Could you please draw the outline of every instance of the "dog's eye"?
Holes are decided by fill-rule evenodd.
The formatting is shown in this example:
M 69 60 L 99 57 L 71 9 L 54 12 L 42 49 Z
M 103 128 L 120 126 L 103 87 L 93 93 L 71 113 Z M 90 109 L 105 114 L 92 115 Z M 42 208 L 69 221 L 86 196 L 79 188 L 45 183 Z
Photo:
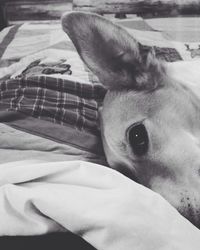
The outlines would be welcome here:
M 145 126 L 143 124 L 139 124 L 130 128 L 128 136 L 129 136 L 129 142 L 135 155 L 140 156 L 144 155 L 147 152 L 148 148 L 149 141 L 148 139 L 148 135 Z

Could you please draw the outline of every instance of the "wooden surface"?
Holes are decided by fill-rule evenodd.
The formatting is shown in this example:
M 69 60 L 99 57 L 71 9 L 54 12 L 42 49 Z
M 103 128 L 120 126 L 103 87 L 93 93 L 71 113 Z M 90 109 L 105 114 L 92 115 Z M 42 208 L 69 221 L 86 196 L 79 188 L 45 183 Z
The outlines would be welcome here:
M 99 13 L 105 13 L 109 14 L 114 13 L 139 14 L 144 14 L 153 13 L 159 15 L 164 15 L 175 16 L 179 14 L 200 14 L 200 0 L 73 0 L 73 9 L 76 10 L 87 11 Z
M 5 3 L 4 2 L 0 0 L 0 31 L 8 25 L 6 14 L 5 7 Z
M 180 14 L 200 14 L 200 0 L 132 0 L 73 0 L 73 9 L 77 10 L 94 12 L 104 14 L 118 14 L 119 17 L 126 17 L 122 14 L 136 14 L 144 16 L 149 16 L 148 15 L 157 17 L 158 16 L 176 16 Z M 7 21 L 5 17 L 7 17 L 8 21 L 12 23 L 16 21 L 37 20 L 59 20 L 62 14 L 66 11 L 72 10 L 72 0 L 0 0 L 0 26 L 5 26 Z M 6 2 L 5 9 L 1 3 Z
M 72 1 L 68 0 L 7 0 L 6 3 L 6 9 L 7 17 L 9 21 L 39 20 L 51 20 L 60 19 L 61 15 L 66 11 L 68 11 L 72 9 Z

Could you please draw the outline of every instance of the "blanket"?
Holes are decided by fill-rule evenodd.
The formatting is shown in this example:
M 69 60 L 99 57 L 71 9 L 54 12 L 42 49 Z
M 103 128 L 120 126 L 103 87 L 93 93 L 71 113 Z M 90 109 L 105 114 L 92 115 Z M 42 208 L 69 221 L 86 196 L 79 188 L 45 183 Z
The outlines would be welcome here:
M 98 117 L 98 109 L 101 105 L 106 91 L 98 80 L 81 61 L 70 40 L 57 22 L 31 23 L 7 27 L 0 34 L 0 132 L 1 136 L 0 153 L 0 212 L 2 216 L 0 228 L 0 235 L 41 235 L 52 232 L 65 232 L 70 231 L 83 238 L 97 249 L 111 250 L 148 249 L 199 249 L 200 241 L 200 233 L 192 224 L 185 219 L 160 196 L 107 167 L 101 142 Z M 139 17 L 117 22 L 126 28 L 138 41 L 146 54 L 152 47 L 158 57 L 168 62 L 180 60 L 198 60 L 200 55 L 198 44 L 199 38 L 194 30 L 183 17 L 180 31 L 180 25 L 170 18 L 165 23 L 162 19 L 156 20 L 144 20 Z
M 98 108 L 101 104 L 106 91 L 103 87 L 88 70 L 82 62 L 69 39 L 62 31 L 59 23 L 47 23 L 45 24 L 30 24 L 18 25 L 7 28 L 1 32 L 0 37 L 1 58 L 0 63 L 0 83 L 1 93 L 0 120 L 3 125 L 3 129 L 9 134 L 12 126 L 14 145 L 15 151 L 12 151 L 11 157 L 7 158 L 7 154 L 2 154 L 2 158 L 4 162 L 15 160 L 27 159 L 31 153 L 27 143 L 25 144 L 22 138 L 27 138 L 26 132 L 30 134 L 32 139 L 34 135 L 34 141 L 39 141 L 44 145 L 40 145 L 38 153 L 34 152 L 34 157 L 41 160 L 47 158 L 46 149 L 52 144 L 56 142 L 59 147 L 52 147 L 51 152 L 48 152 L 48 156 L 53 160 L 57 160 L 61 157 L 66 160 L 77 159 L 88 160 L 105 165 L 106 163 L 102 148 L 98 123 Z M 14 135 L 19 132 L 25 135 L 20 139 L 21 143 L 19 143 L 19 137 Z M 1 148 L 8 151 L 8 147 L 5 142 L 5 145 L 1 144 Z M 59 151 L 63 146 L 66 150 L 63 155 L 63 149 Z M 48 146 L 44 146 L 49 139 Z M 22 154 L 17 153 L 20 148 Z
M 83 238 L 97 249 L 111 250 L 134 249 L 140 250 L 171 249 L 182 250 L 191 249 L 198 250 L 200 243 L 200 234 L 198 229 L 185 219 L 171 206 L 160 196 L 152 191 L 136 183 L 114 170 L 98 165 L 91 163 L 78 161 L 66 162 L 49 162 L 43 163 L 26 161 L 4 164 L 0 165 L 0 212 L 1 216 L 0 235 L 30 235 L 43 234 L 49 232 L 64 232 L 69 230 Z

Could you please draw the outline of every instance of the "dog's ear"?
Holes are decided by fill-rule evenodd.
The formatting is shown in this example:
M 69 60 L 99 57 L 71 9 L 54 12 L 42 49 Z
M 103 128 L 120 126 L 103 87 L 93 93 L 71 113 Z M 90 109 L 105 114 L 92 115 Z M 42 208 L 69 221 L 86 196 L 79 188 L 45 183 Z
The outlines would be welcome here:
M 63 29 L 70 37 L 82 59 L 90 69 L 99 79 L 105 86 L 111 89 L 125 88 L 144 89 L 148 87 L 145 85 L 153 80 L 149 81 L 149 75 L 157 75 L 161 70 L 160 63 L 155 59 L 153 54 L 147 56 L 141 52 L 139 43 L 124 29 L 110 21 L 100 16 L 93 14 L 78 12 L 72 12 L 64 15 L 62 18 L 62 25 Z M 149 74 L 149 70 L 152 72 Z

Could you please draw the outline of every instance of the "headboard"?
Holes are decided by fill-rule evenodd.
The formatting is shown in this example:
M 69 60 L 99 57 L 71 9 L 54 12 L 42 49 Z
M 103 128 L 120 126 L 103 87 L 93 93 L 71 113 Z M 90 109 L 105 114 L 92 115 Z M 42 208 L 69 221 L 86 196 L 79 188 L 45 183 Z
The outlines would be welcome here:
M 186 15 L 200 15 L 200 0 L 0 0 L 0 30 L 11 22 L 31 20 L 59 20 L 62 13 L 73 10 L 82 11 L 86 11 L 93 12 L 101 14 L 115 14 L 116 17 L 121 18 L 125 18 L 127 14 L 136 14 L 145 17 L 171 16 Z
M 185 15 L 189 15 L 200 14 L 200 0 L 73 0 L 73 10 L 94 12 L 102 14 L 135 14 L 145 16 L 145 15 L 162 16 L 170 16 Z
M 59 20 L 61 16 L 64 12 L 72 10 L 72 0 L 0 0 L 0 30 L 4 27 L 11 23 L 19 21 L 34 20 Z

